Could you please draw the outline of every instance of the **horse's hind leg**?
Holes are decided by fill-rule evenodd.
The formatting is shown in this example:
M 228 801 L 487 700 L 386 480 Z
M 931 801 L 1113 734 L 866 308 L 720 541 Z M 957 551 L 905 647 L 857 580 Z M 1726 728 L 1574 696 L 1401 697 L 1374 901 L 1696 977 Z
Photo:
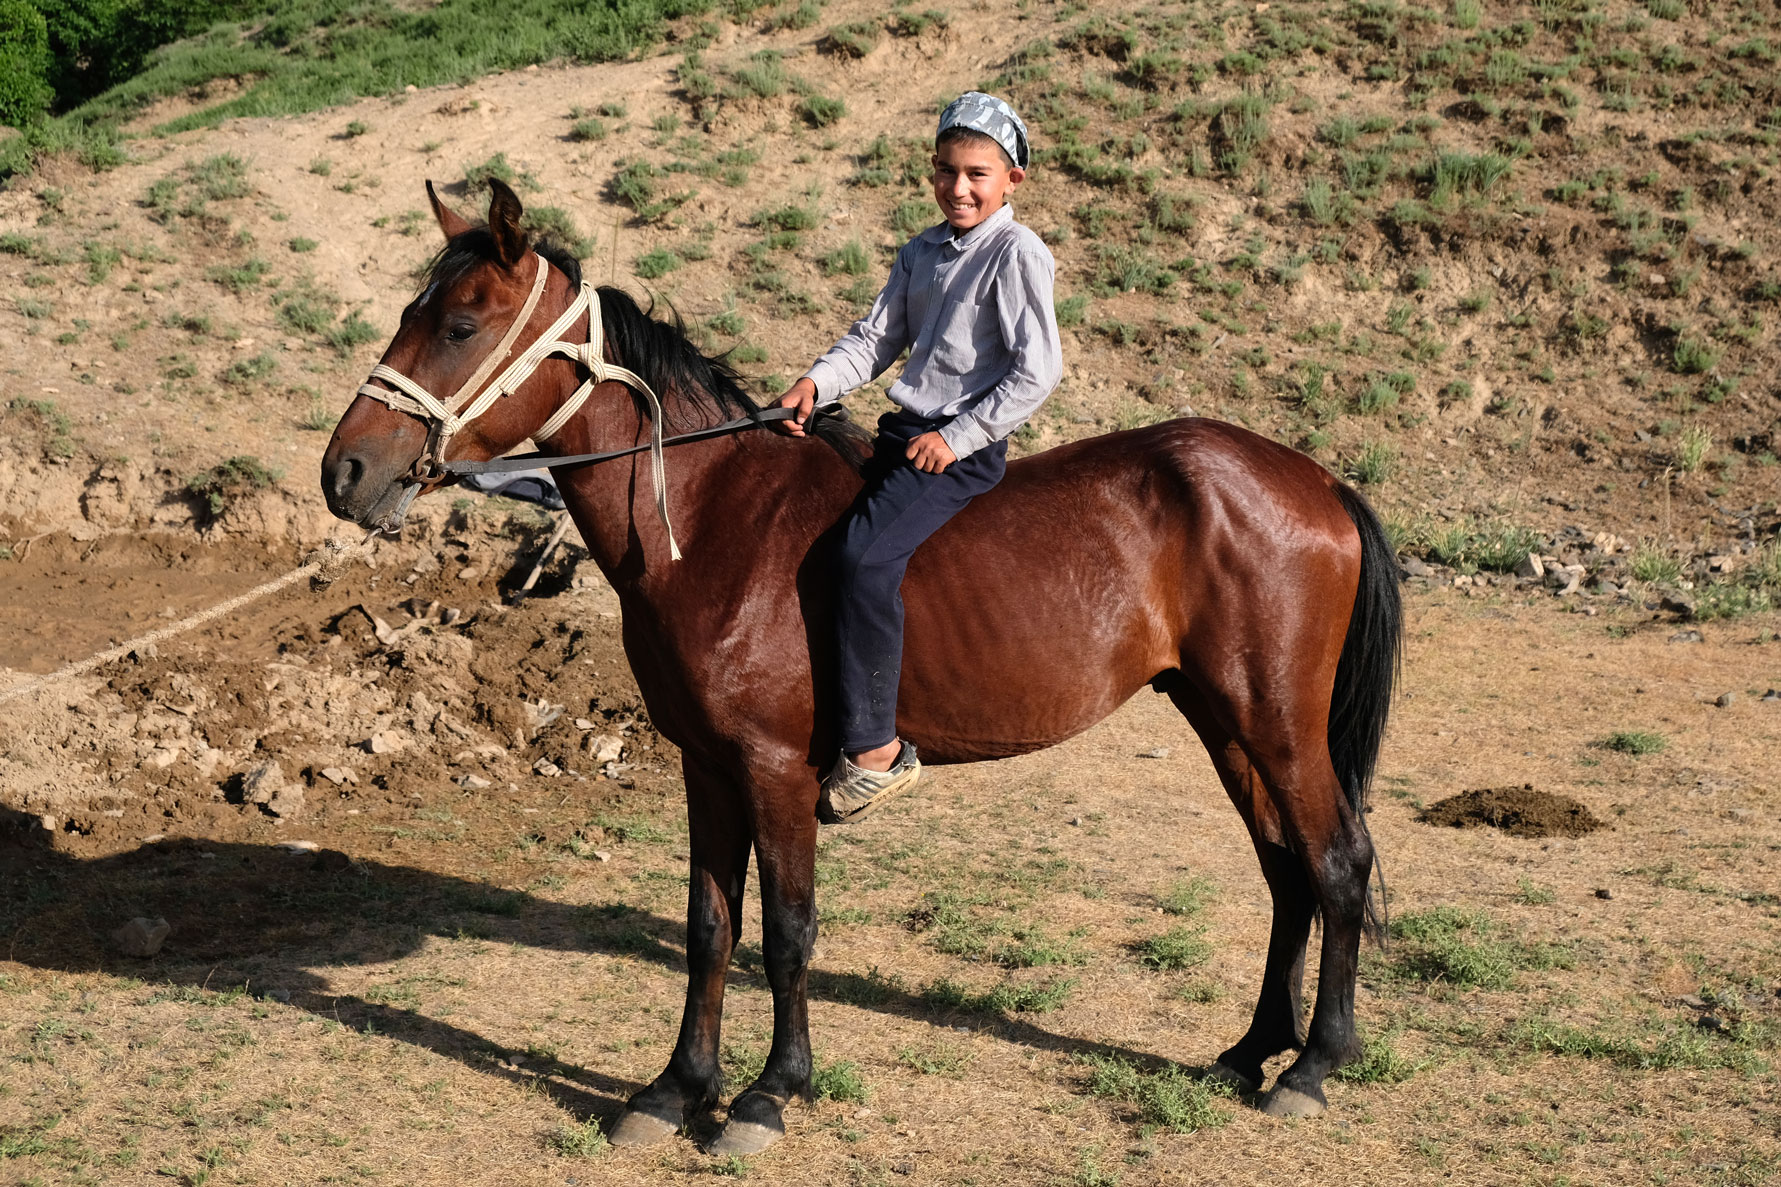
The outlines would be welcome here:
M 631 1099 L 612 1132 L 610 1141 L 617 1146 L 636 1146 L 656 1141 L 676 1133 L 689 1114 L 715 1106 L 723 1087 L 718 1052 L 726 974 L 742 918 L 742 896 L 750 844 L 749 821 L 733 782 L 685 757 L 683 765 L 687 791 L 690 850 L 690 871 L 687 928 L 688 986 L 681 1030 L 666 1070 Z
M 1324 714 L 1294 703 L 1285 680 L 1265 683 L 1276 690 L 1276 701 L 1264 708 L 1232 697 L 1215 717 L 1231 717 L 1232 728 L 1195 723 L 1202 734 L 1225 739 L 1214 753 L 1233 774 L 1243 774 L 1237 754 L 1247 759 L 1249 773 L 1237 783 L 1248 795 L 1250 825 L 1275 901 L 1275 920 L 1263 990 L 1250 1034 L 1226 1055 L 1240 1079 L 1259 1072 L 1259 1057 L 1293 1044 L 1283 1042 L 1298 1026 L 1297 994 L 1312 905 L 1322 914 L 1323 928 L 1316 1006 L 1299 1057 L 1281 1076 L 1262 1107 L 1276 1117 L 1314 1115 L 1327 1107 L 1322 1080 L 1357 1054 L 1353 1012 L 1356 972 L 1374 849 L 1363 825 L 1350 808 L 1331 761 Z M 1214 717 L 1210 707 L 1199 716 Z
M 1321 1086 L 1326 1076 L 1359 1054 L 1354 1025 L 1355 982 L 1374 850 L 1364 824 L 1351 808 L 1337 779 L 1322 729 L 1281 737 L 1281 730 L 1270 729 L 1246 739 L 1245 749 L 1280 815 L 1283 838 L 1315 894 L 1323 925 L 1316 1004 L 1302 1053 L 1280 1077 L 1262 1106 L 1272 1116 L 1305 1116 L 1318 1114 L 1328 1105 Z
M 1262 1085 L 1264 1061 L 1285 1050 L 1301 1048 L 1305 1043 L 1301 996 L 1306 947 L 1317 901 L 1301 863 L 1281 842 L 1278 817 L 1244 750 L 1215 722 L 1194 693 L 1175 689 L 1169 695 L 1200 737 L 1229 796 L 1249 830 L 1272 898 L 1273 918 L 1265 969 L 1251 1025 L 1243 1038 L 1219 1056 L 1214 1072 L 1243 1091 L 1258 1091 Z

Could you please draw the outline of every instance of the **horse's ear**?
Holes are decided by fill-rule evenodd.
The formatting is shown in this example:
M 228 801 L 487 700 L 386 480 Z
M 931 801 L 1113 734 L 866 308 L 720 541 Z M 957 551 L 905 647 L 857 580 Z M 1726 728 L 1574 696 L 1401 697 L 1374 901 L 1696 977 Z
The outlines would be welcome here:
M 525 257 L 527 249 L 526 234 L 522 228 L 523 208 L 520 200 L 510 187 L 498 179 L 490 178 L 491 199 L 488 217 L 489 228 L 493 236 L 498 257 L 504 266 L 512 267 Z
M 472 229 L 469 222 L 445 205 L 436 192 L 432 183 L 429 179 L 425 184 L 428 197 L 437 222 L 445 236 L 449 240 L 466 231 Z

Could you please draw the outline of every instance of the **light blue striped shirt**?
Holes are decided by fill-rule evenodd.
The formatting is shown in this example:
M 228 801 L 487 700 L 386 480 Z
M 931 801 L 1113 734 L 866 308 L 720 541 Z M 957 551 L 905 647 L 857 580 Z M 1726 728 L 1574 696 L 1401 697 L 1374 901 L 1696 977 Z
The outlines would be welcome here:
M 1016 222 L 1007 204 L 957 238 L 944 222 L 917 235 L 899 251 L 887 282 L 870 311 L 805 373 L 817 388 L 817 405 L 833 402 L 887 370 L 907 347 L 910 358 L 886 393 L 893 402 L 916 415 L 948 422 L 938 430 L 955 455 L 961 458 L 1018 430 L 1057 386 L 1063 370 L 1053 300 L 1054 258 L 1034 231 Z

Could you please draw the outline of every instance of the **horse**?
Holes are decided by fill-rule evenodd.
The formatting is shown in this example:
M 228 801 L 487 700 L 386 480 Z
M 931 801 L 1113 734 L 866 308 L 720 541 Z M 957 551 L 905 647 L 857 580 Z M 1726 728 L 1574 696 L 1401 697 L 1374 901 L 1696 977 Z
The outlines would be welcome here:
M 529 437 L 569 456 L 629 451 L 628 460 L 552 467 L 575 527 L 620 600 L 623 644 L 654 725 L 681 751 L 690 835 L 686 999 L 679 1036 L 665 1070 L 630 1099 L 609 1134 L 620 1147 L 661 1141 L 720 1100 L 719 1034 L 727 968 L 740 930 L 750 848 L 758 860 L 765 970 L 774 1003 L 772 1047 L 760 1075 L 732 1100 L 712 1153 L 753 1154 L 781 1137 L 792 1098 L 809 1098 L 812 1070 L 806 993 L 817 919 L 814 870 L 820 773 L 835 756 L 832 530 L 859 492 L 870 439 L 857 427 L 820 418 L 813 437 L 738 431 L 661 451 L 661 432 L 760 415 L 730 367 L 617 288 L 584 286 L 577 261 L 548 242 L 529 241 L 518 197 L 494 180 L 486 225 L 473 225 L 426 189 L 445 243 L 368 383 L 340 419 L 321 464 L 322 489 L 333 514 L 366 527 L 396 529 L 413 494 L 442 486 L 449 465 L 499 457 Z M 1325 1109 L 1324 1077 L 1358 1055 L 1353 1005 L 1359 943 L 1378 923 L 1365 804 L 1400 664 L 1402 617 L 1395 552 L 1365 499 L 1307 456 L 1230 423 L 1191 417 L 1078 440 L 1008 463 L 1005 480 L 940 529 L 913 557 L 902 589 L 907 625 L 896 729 L 932 764 L 975 762 L 1036 751 L 1086 730 L 1146 686 L 1168 697 L 1197 735 L 1249 833 L 1272 899 L 1271 937 L 1251 1025 L 1209 1070 L 1241 1093 L 1261 1092 L 1265 1059 L 1298 1052 L 1258 1104 L 1273 1117 L 1315 1116 Z M 495 381 L 473 412 L 448 424 L 399 391 L 472 390 L 524 340 L 540 358 L 529 375 Z M 1307 943 L 1315 917 L 1323 926 L 1314 1011 L 1305 1027 L 1301 997 Z M 541 336 L 561 324 L 590 340 L 548 352 Z

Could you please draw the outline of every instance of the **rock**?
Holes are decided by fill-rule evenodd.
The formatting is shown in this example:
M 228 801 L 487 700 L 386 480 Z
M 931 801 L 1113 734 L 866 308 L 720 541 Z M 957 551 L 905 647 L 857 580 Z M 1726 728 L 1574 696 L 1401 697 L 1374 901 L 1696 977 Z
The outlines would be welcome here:
M 362 743 L 365 750 L 372 754 L 386 754 L 393 753 L 405 748 L 408 744 L 408 737 L 397 731 L 380 731 L 372 735 Z
M 1596 898 L 1602 900 L 1611 900 L 1615 897 L 1612 890 L 1608 888 L 1598 888 L 1593 892 Z
M 316 856 L 315 867 L 318 871 L 337 872 L 350 868 L 352 860 L 348 855 L 341 851 L 329 849 L 323 849 Z
M 1135 757 L 1151 759 L 1164 759 L 1168 757 L 1170 753 L 1170 747 L 1156 747 L 1148 750 L 1139 752 Z
M 304 805 L 305 793 L 302 785 L 295 783 L 287 783 L 264 805 L 266 809 L 282 819 L 294 818 L 302 812 Z
M 1704 635 L 1698 630 L 1689 629 L 1677 632 L 1669 637 L 1668 642 L 1673 643 L 1699 643 L 1704 642 Z
M 1697 1026 L 1712 1033 L 1726 1034 L 1731 1032 L 1731 1028 L 1724 1019 L 1715 1014 L 1707 1013 L 1700 1016 L 1697 1020 Z
M 1565 597 L 1576 593 L 1580 588 L 1587 571 L 1582 565 L 1569 564 L 1550 568 L 1545 571 L 1544 579 L 1554 592 L 1554 596 Z
M 1400 567 L 1407 576 L 1414 577 L 1427 577 L 1431 575 L 1432 571 L 1428 565 L 1420 558 L 1413 556 L 1405 556 L 1400 561 Z
M 591 855 L 595 860 L 603 863 L 611 861 L 612 854 L 609 851 L 601 850 L 594 850 Z
M 1594 588 L 1597 594 L 1605 596 L 1615 596 L 1621 592 L 1620 587 L 1612 581 L 1599 578 Z
M 316 842 L 307 840 L 287 840 L 279 843 L 278 848 L 284 851 L 299 854 L 312 854 L 318 852 L 320 847 Z
M 253 804 L 266 805 L 285 788 L 286 780 L 281 768 L 276 761 L 266 761 L 252 768 L 243 776 L 242 787 L 244 801 Z
M 1545 577 L 1545 566 L 1537 553 L 1528 552 L 1514 568 L 1515 575 L 1524 578 L 1539 579 Z
M 1675 613 L 1684 620 L 1691 619 L 1695 616 L 1697 609 L 1697 604 L 1691 599 L 1678 595 L 1664 595 L 1660 601 L 1660 609 Z
M 1765 693 L 1760 699 L 1764 702 L 1770 702 L 1781 701 L 1781 690 L 1769 689 Z
M 1083 823 L 1083 819 L 1080 815 L 1072 818 L 1069 822 L 1073 827 L 1081 827 Z
M 129 956 L 146 958 L 156 955 L 170 932 L 170 926 L 164 918 L 150 919 L 138 916 L 111 932 L 111 938 L 119 950 Z
M 467 773 L 459 778 L 457 782 L 460 787 L 470 790 L 484 790 L 492 786 L 492 781 L 472 773 Z
M 57 830 L 59 822 L 57 817 L 51 814 L 43 814 L 38 817 L 38 822 L 40 826 L 44 831 L 53 833 Z
M 546 777 L 556 777 L 562 774 L 561 768 L 547 758 L 541 757 L 533 764 L 532 770 L 537 774 Z
M 291 998 L 291 994 L 289 990 L 284 988 L 273 988 L 266 991 L 265 998 L 284 1004 L 288 1004 Z
M 1704 999 L 1697 995 L 1693 994 L 1684 994 L 1679 999 L 1680 1004 L 1693 1009 L 1702 1010 L 1706 1008 L 1707 1004 Z
M 1723 708 L 1728 707 L 1737 701 L 1737 694 L 1729 691 L 1720 695 L 1714 702 L 1717 707 Z
M 621 738 L 607 734 L 594 734 L 587 737 L 583 747 L 597 766 L 621 761 L 625 745 Z
M 576 728 L 585 732 L 593 730 L 596 727 L 592 721 L 584 717 L 576 717 L 573 722 Z
M 358 781 L 356 774 L 352 769 L 340 767 L 328 767 L 320 770 L 318 774 L 336 786 L 340 786 L 348 784 L 356 785 Z

